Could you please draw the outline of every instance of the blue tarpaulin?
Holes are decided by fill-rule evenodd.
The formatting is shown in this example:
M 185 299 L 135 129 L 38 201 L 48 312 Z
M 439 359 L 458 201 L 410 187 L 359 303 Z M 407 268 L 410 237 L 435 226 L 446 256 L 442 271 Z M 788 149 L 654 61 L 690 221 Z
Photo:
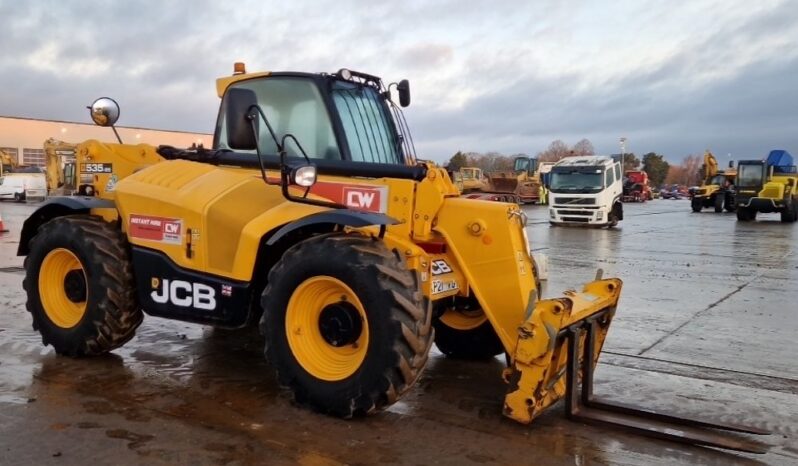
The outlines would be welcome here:
M 791 154 L 785 150 L 772 150 L 767 157 L 767 166 L 774 166 L 774 172 L 779 173 L 790 173 L 795 172 L 796 168 L 795 167 L 794 160 Z

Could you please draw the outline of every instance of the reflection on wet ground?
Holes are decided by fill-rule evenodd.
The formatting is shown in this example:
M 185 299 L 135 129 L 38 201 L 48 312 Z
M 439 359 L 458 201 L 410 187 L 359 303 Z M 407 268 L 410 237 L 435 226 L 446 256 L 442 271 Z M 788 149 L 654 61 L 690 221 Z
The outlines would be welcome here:
M 148 317 L 135 338 L 123 348 L 106 357 L 76 360 L 55 356 L 31 329 L 18 272 L 0 272 L 0 464 L 371 464 L 642 464 L 789 464 L 798 462 L 798 367 L 794 363 L 798 325 L 794 304 L 798 265 L 795 250 L 798 228 L 765 221 L 739 226 L 731 215 L 691 214 L 684 201 L 657 201 L 643 205 L 627 205 L 627 219 L 615 231 L 548 227 L 543 208 L 527 207 L 533 249 L 549 255 L 550 279 L 543 292 L 546 297 L 590 279 L 598 266 L 625 280 L 624 295 L 597 374 L 596 390 L 610 399 L 773 429 L 770 452 L 763 456 L 734 455 L 707 449 L 676 445 L 571 422 L 555 407 L 529 427 L 502 418 L 501 405 L 504 392 L 500 359 L 471 363 L 449 360 L 436 353 L 415 390 L 383 414 L 350 421 L 333 419 L 296 407 L 278 386 L 262 351 L 263 343 L 256 331 L 224 331 Z M 13 257 L 14 238 L 0 237 L 0 258 Z M 1 266 L 19 265 L 16 257 Z M 4 219 L 14 218 L 3 205 Z

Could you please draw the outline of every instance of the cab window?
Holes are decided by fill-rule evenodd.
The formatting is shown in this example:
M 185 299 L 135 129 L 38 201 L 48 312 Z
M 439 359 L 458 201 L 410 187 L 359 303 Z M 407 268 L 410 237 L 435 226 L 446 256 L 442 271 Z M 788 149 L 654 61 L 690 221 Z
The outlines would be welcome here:
M 255 79 L 238 82 L 230 86 L 249 89 L 255 92 L 259 104 L 279 140 L 287 133 L 293 134 L 307 153 L 308 158 L 318 159 L 341 160 L 341 154 L 333 130 L 329 114 L 315 82 L 309 79 L 296 77 L 272 77 L 264 79 Z M 261 122 L 258 135 L 261 152 L 268 155 L 277 155 L 277 148 L 267 129 L 266 125 Z M 218 126 L 219 137 L 217 145 L 219 149 L 229 149 L 223 111 Z M 286 150 L 288 156 L 302 156 L 297 146 L 291 141 L 286 141 Z M 243 152 L 255 153 L 253 149 Z
M 611 168 L 606 170 L 605 175 L 605 186 L 608 187 L 614 182 L 613 169 L 612 170 Z

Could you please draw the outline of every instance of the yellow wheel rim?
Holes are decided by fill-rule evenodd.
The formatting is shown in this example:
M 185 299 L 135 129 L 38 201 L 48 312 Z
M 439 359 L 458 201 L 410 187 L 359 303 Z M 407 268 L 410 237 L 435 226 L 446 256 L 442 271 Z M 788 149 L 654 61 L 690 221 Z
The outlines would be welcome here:
M 472 330 L 478 327 L 487 321 L 487 317 L 481 309 L 471 310 L 456 310 L 451 308 L 446 310 L 440 318 L 441 322 L 447 326 L 454 329 L 463 331 Z
M 368 323 L 364 307 L 352 289 L 340 280 L 329 276 L 317 276 L 306 280 L 297 287 L 290 298 L 286 312 L 285 327 L 288 343 L 294 357 L 303 368 L 314 377 L 327 381 L 339 381 L 353 375 L 360 367 L 368 351 L 369 337 Z
M 49 252 L 45 257 L 40 267 L 38 284 L 41 303 L 47 316 L 52 323 L 62 328 L 71 328 L 79 323 L 86 311 L 86 298 L 88 294 L 87 282 L 84 268 L 75 254 L 65 248 L 58 248 Z

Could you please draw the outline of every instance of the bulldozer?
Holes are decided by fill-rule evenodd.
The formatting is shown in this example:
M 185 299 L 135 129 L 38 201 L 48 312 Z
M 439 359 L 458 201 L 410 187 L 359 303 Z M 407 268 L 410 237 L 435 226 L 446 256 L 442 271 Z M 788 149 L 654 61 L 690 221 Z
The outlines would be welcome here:
M 693 212 L 701 212 L 702 208 L 713 207 L 715 212 L 719 213 L 724 210 L 731 212 L 736 211 L 735 183 L 738 171 L 734 169 L 731 163 L 729 168 L 719 172 L 717 160 L 711 152 L 707 150 L 704 155 L 703 171 L 704 179 L 702 184 L 691 200 L 691 208 Z
M 775 212 L 780 214 L 780 220 L 784 223 L 792 223 L 798 220 L 798 171 L 791 154 L 784 150 L 772 150 L 765 159 L 739 161 L 737 171 L 737 220 L 742 221 L 750 221 L 755 220 L 758 212 L 769 213 Z
M 216 89 L 221 101 L 212 149 L 106 143 L 91 140 L 78 144 L 75 154 L 80 173 L 78 195 L 49 198 L 23 225 L 18 253 L 25 257 L 26 306 L 43 343 L 62 355 L 81 357 L 108 353 L 130 341 L 145 314 L 224 328 L 258 325 L 265 339 L 265 353 L 280 381 L 298 403 L 342 419 L 376 412 L 398 401 L 421 377 L 433 342 L 445 356 L 476 359 L 506 354 L 504 415 L 527 424 L 563 398 L 567 416 L 577 420 L 614 425 L 664 439 L 760 453 L 764 447 L 748 439 L 700 429 L 704 426 L 761 434 L 756 429 L 706 423 L 605 404 L 592 395 L 592 375 L 621 295 L 621 279 L 600 277 L 557 298 L 543 299 L 526 230 L 526 217 L 516 204 L 462 198 L 444 169 L 417 158 L 401 108 L 410 104 L 409 81 L 386 84 L 378 77 L 344 68 L 334 73 L 268 72 L 247 73 L 243 64 L 235 64 L 233 75 L 217 79 Z M 110 98 L 99 98 L 89 109 L 95 123 L 114 128 L 120 107 Z
M 463 185 L 462 192 L 467 198 L 506 202 L 512 202 L 517 204 L 532 203 L 542 203 L 545 198 L 541 191 L 541 184 L 538 171 L 538 159 L 524 156 L 514 158 L 513 170 L 492 172 L 488 174 L 486 178 L 477 183 L 473 183 L 469 186 Z M 462 177 L 464 183 L 467 175 L 463 172 Z
M 459 171 L 462 181 L 461 193 L 466 194 L 476 191 L 486 191 L 488 188 L 488 182 L 481 168 L 475 167 L 461 167 Z

